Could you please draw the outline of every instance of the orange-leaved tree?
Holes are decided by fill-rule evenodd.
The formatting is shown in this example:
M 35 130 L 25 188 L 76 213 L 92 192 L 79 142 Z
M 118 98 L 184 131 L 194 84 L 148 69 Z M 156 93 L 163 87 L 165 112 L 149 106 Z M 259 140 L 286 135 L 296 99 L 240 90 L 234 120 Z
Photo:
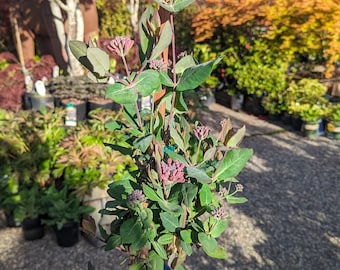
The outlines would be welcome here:
M 260 37 L 269 41 L 274 50 L 289 56 L 291 60 L 302 55 L 313 59 L 314 63 L 324 64 L 326 66 L 325 77 L 331 77 L 334 69 L 334 63 L 340 59 L 340 0 L 302 0 L 298 1 L 292 0 L 210 0 L 201 5 L 201 9 L 197 14 L 193 22 L 194 33 L 196 42 L 207 42 L 214 37 L 216 31 L 221 29 L 239 28 L 247 25 L 253 28 L 249 32 L 259 34 L 256 28 L 261 27 Z

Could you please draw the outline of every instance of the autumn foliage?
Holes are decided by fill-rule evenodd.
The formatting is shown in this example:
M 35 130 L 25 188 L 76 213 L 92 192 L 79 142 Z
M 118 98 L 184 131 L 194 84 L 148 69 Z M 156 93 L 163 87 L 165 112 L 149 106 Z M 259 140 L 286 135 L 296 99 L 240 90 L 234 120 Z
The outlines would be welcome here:
M 206 42 L 213 38 L 217 31 L 224 29 L 237 28 L 247 25 L 252 27 L 252 37 L 247 33 L 249 39 L 259 38 L 268 40 L 274 50 L 279 51 L 292 59 L 303 56 L 311 58 L 316 63 L 326 65 L 325 77 L 331 77 L 334 70 L 334 63 L 340 59 L 340 0 L 302 0 L 298 1 L 292 0 L 274 0 L 270 1 L 258 0 L 207 0 L 196 15 L 193 21 L 194 34 L 196 42 Z M 255 31 L 260 28 L 262 31 Z

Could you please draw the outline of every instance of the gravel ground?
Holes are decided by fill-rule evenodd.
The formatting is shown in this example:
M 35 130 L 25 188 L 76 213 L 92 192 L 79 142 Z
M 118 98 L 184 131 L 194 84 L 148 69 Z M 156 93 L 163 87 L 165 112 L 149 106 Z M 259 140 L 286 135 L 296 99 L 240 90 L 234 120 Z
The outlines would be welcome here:
M 203 123 L 216 129 L 223 118 L 230 117 L 235 126 L 239 127 L 245 124 L 247 128 L 247 134 L 241 146 L 254 148 L 254 155 L 241 173 L 238 178 L 245 188 L 244 195 L 250 200 L 246 204 L 235 206 L 228 206 L 228 211 L 232 218 L 228 228 L 220 241 L 229 253 L 229 259 L 225 261 L 210 259 L 198 250 L 188 259 L 185 266 L 189 270 L 219 270 L 223 269 L 232 270 L 278 269 L 287 270 L 340 270 L 340 142 L 321 137 L 316 140 L 309 140 L 279 125 L 270 123 L 249 115 L 232 111 L 215 103 L 206 111 L 199 113 Z M 57 247 L 52 233 L 48 231 L 43 239 L 30 242 L 23 241 L 20 228 L 5 228 L 0 217 L 0 270 L 7 270 L 44 270 L 77 269 L 86 270 L 89 260 L 97 270 L 115 269 L 119 270 L 128 268 L 120 263 L 125 257 L 117 251 L 106 252 L 93 246 L 83 239 L 75 246 L 70 248 Z

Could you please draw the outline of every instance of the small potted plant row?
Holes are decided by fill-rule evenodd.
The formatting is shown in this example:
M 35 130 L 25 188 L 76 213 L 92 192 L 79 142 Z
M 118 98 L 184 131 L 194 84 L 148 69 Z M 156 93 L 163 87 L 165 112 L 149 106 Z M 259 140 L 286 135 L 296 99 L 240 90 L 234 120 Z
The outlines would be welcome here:
M 290 126 L 295 130 L 301 132 L 305 137 L 312 138 L 316 138 L 321 135 L 325 134 L 329 137 L 335 139 L 339 138 L 339 125 L 340 118 L 339 113 L 339 104 L 331 101 L 327 95 L 327 86 L 316 79 L 310 78 L 305 78 L 298 80 L 291 80 L 286 87 L 283 81 L 288 79 L 276 75 L 276 85 L 281 87 L 268 88 L 263 84 L 252 84 L 253 78 L 246 79 L 246 71 L 239 67 L 234 75 L 239 79 L 238 86 L 246 88 L 253 93 L 266 93 L 261 98 L 261 103 L 268 120 L 277 121 L 282 121 L 285 125 Z M 269 89 L 265 91 L 260 92 L 260 88 Z M 275 79 L 273 82 L 267 82 L 267 84 L 274 84 Z M 269 72 L 276 72 L 273 69 Z M 247 86 L 251 84 L 251 89 Z

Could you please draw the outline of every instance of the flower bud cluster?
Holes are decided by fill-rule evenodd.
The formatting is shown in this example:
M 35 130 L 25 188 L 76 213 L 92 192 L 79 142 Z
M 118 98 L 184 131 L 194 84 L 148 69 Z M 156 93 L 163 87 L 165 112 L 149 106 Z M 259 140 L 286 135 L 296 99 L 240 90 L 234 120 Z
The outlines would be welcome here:
M 210 130 L 209 127 L 205 126 L 196 126 L 193 131 L 195 136 L 200 140 L 202 140 L 206 139 L 209 135 Z
M 221 207 L 219 207 L 212 211 L 212 216 L 217 219 L 219 220 L 223 220 L 226 219 L 227 214 L 226 213 Z
M 121 57 L 125 56 L 133 46 L 134 44 L 134 40 L 130 39 L 129 37 L 117 36 L 109 42 L 108 46 L 107 44 L 107 49 L 111 52 Z
M 163 71 L 167 69 L 167 64 L 161 59 L 159 60 L 155 59 L 150 61 L 150 68 L 158 71 Z
M 173 184 L 180 183 L 184 183 L 185 181 L 184 174 L 184 170 L 185 164 L 181 162 L 177 161 L 173 161 L 170 157 L 165 164 L 164 160 L 161 163 L 161 180 L 162 178 L 164 184 L 167 185 L 171 183 Z
M 135 190 L 128 196 L 129 202 L 132 205 L 137 205 L 139 203 L 145 202 L 146 200 L 145 196 L 142 191 L 143 190 Z

